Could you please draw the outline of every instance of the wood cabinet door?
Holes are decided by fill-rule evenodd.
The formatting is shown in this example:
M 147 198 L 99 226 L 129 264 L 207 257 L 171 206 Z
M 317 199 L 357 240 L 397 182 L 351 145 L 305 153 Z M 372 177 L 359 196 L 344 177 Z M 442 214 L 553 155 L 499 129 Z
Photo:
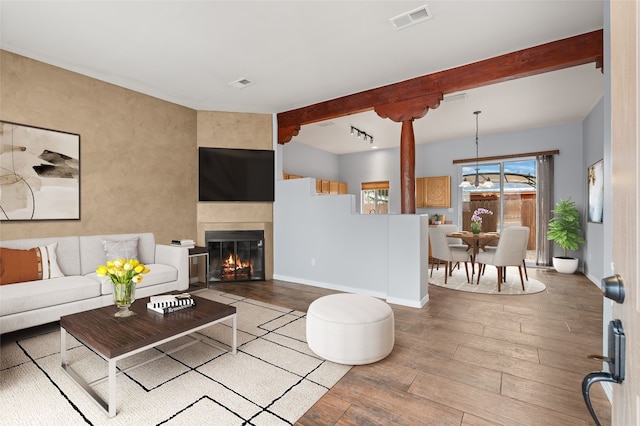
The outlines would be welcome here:
M 427 198 L 426 207 L 444 207 L 449 208 L 451 203 L 450 190 L 450 176 L 440 176 L 436 177 L 428 177 L 426 183 L 426 200 Z
M 450 176 L 437 176 L 435 177 L 425 177 L 416 179 L 416 207 L 440 207 L 449 208 L 451 203 L 450 188 Z
M 427 184 L 426 182 L 428 178 L 416 178 L 416 207 L 420 208 L 421 207 L 427 207 L 427 195 L 426 190 Z

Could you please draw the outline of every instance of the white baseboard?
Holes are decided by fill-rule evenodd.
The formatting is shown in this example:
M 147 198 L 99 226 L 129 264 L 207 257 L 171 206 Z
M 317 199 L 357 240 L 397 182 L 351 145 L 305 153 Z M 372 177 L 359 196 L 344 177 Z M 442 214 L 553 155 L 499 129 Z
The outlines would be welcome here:
M 427 294 L 425 297 L 418 302 L 411 300 L 392 298 L 386 298 L 386 301 L 391 304 L 401 305 L 404 306 L 416 308 L 422 308 L 429 301 L 429 297 Z

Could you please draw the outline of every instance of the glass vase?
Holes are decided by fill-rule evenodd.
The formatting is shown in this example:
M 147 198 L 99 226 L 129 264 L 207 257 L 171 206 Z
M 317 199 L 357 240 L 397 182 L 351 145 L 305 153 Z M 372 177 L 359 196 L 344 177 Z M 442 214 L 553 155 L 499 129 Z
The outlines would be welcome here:
M 481 231 L 481 223 L 477 222 L 471 222 L 471 229 L 473 234 L 479 234 Z
M 113 286 L 113 297 L 115 305 L 120 309 L 115 315 L 117 317 L 126 317 L 131 316 L 136 314 L 128 309 L 135 300 L 135 282 L 120 283 L 116 283 L 112 282 Z

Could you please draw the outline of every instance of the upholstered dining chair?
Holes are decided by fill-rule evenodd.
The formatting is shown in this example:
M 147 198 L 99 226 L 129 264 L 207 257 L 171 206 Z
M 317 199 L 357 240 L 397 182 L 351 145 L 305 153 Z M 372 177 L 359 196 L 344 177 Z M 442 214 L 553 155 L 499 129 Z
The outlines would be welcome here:
M 498 276 L 498 291 L 501 292 L 501 287 L 506 271 L 506 266 L 517 266 L 519 271 L 522 289 L 525 290 L 524 282 L 522 273 L 523 257 L 529 237 L 530 229 L 524 226 L 510 226 L 502 232 L 495 251 L 491 250 L 478 253 L 476 261 L 479 265 L 479 270 L 483 269 L 485 265 L 492 265 L 497 268 Z M 479 284 L 480 278 L 482 274 L 478 274 L 478 278 L 477 283 Z
M 522 249 L 522 265 L 524 272 L 525 276 L 525 280 L 528 281 L 528 274 L 526 264 L 527 251 L 528 243 L 528 238 L 527 238 Z M 494 253 L 497 248 L 497 246 L 486 246 L 482 249 L 485 251 Z M 504 277 L 503 275 L 503 282 L 506 278 L 505 275 Z M 528 229 L 530 234 L 530 228 L 526 227 Z M 483 267 L 482 273 L 484 274 L 484 269 Z
M 468 250 L 468 246 L 463 243 L 462 239 L 453 237 L 446 237 L 449 246 L 453 249 L 461 249 Z M 436 226 L 440 229 L 444 231 L 445 236 L 459 231 L 457 225 L 453 224 L 443 224 Z
M 468 267 L 467 263 L 470 259 L 470 256 L 466 249 L 466 245 L 462 248 L 451 248 L 447 239 L 445 230 L 443 229 L 442 225 L 429 228 L 429 232 L 431 244 L 431 255 L 435 260 L 444 261 L 445 263 L 445 285 L 447 282 L 447 278 L 451 273 L 454 264 L 458 262 L 464 262 L 467 278 L 467 282 L 470 283 Z M 434 261 L 431 265 L 431 276 L 433 275 Z

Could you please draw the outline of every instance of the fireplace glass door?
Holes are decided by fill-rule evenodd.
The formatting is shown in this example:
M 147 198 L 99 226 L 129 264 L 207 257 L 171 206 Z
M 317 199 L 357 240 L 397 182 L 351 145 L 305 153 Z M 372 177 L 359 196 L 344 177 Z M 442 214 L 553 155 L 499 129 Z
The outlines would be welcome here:
M 216 282 L 265 280 L 264 267 L 264 242 L 263 231 L 208 231 L 206 237 L 209 250 L 210 262 L 210 280 Z

